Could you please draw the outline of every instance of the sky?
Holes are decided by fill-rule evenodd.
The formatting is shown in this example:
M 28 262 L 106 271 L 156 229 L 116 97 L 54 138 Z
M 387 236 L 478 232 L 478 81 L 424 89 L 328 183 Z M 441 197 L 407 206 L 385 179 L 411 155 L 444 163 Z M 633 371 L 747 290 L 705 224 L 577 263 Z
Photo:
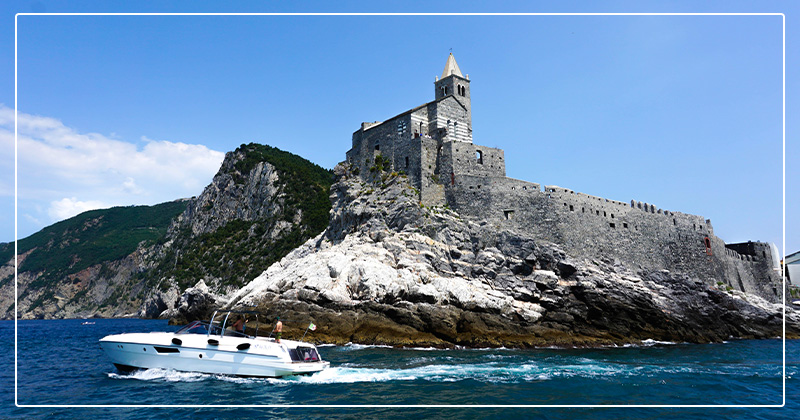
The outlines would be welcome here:
M 22 15 L 17 17 L 18 237 L 22 239 L 55 222 L 90 209 L 121 205 L 150 204 L 199 195 L 215 174 L 225 154 L 244 143 L 257 142 L 293 152 L 329 169 L 344 159 L 353 133 L 363 121 L 381 121 L 434 99 L 434 77 L 440 75 L 451 48 L 462 72 L 470 76 L 474 142 L 505 150 L 507 176 L 626 202 L 635 199 L 667 210 L 701 215 L 711 220 L 716 235 L 729 243 L 753 240 L 773 242 L 783 251 L 783 16 L 74 16 Z M 786 46 L 798 45 L 799 8 L 791 2 L 703 2 L 700 9 L 692 2 L 561 2 L 497 2 L 490 8 L 474 3 L 323 3 L 304 2 L 297 9 L 286 3 L 228 8 L 205 2 L 126 3 L 18 1 L 0 4 L 0 16 L 6 23 L 0 31 L 0 158 L 0 241 L 14 240 L 14 13 L 163 12 L 741 12 L 786 13 Z M 793 217 L 799 208 L 798 162 L 798 55 L 786 48 L 786 253 L 800 250 L 800 229 Z

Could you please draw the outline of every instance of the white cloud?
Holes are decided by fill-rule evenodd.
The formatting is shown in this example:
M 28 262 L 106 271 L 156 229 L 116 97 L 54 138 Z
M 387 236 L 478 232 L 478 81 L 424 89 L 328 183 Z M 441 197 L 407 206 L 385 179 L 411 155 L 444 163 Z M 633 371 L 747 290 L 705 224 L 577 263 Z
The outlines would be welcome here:
M 109 207 L 107 204 L 100 201 L 79 201 L 74 197 L 69 198 L 64 198 L 60 200 L 51 202 L 51 204 L 47 211 L 52 220 L 61 220 L 69 218 L 79 214 L 85 211 Z
M 29 214 L 24 214 L 23 217 L 25 218 L 33 224 L 36 225 L 41 225 L 42 223 L 40 220 L 34 217 Z
M 122 190 L 125 192 L 132 194 L 141 194 L 143 191 L 136 184 L 135 180 L 131 177 L 127 177 L 125 181 L 123 182 L 122 186 Z
M 74 215 L 86 210 L 117 205 L 153 204 L 196 195 L 210 182 L 224 158 L 224 153 L 210 149 L 203 145 L 142 138 L 145 143 L 143 147 L 98 133 L 80 133 L 54 118 L 33 115 L 18 112 L 18 196 L 20 209 L 31 216 L 28 221 L 49 219 L 48 224 Z M 0 103 L 0 166 L 9 175 L 13 169 L 14 110 Z M 0 177 L 0 195 L 13 195 L 13 178 Z M 20 236 L 27 236 L 32 230 L 25 232 L 20 219 Z

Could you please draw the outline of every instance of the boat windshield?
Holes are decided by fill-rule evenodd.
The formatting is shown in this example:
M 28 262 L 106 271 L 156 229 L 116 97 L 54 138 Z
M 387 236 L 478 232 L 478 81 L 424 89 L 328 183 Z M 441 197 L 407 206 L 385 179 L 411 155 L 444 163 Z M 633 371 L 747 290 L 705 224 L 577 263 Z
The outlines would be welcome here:
M 290 349 L 289 352 L 290 356 L 293 361 L 314 362 L 320 360 L 319 356 L 315 348 L 298 346 L 296 349 Z
M 208 324 L 200 321 L 194 321 L 179 329 L 175 334 L 205 334 L 209 333 L 207 328 Z

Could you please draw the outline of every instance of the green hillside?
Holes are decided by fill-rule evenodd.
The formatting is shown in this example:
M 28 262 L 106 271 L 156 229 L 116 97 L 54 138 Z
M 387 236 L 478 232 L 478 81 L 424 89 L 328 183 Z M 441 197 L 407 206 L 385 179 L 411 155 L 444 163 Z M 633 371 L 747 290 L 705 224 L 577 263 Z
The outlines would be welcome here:
M 20 266 L 20 271 L 41 272 L 42 274 L 31 286 L 38 288 L 94 265 L 122 258 L 132 253 L 142 241 L 153 243 L 164 237 L 171 220 L 185 210 L 188 201 L 174 201 L 151 206 L 132 206 L 88 211 L 66 220 L 54 224 L 28 237 L 18 241 L 19 254 L 33 250 Z M 7 262 L 13 257 L 14 243 L 0 244 L 0 261 Z
M 20 241 L 18 253 L 26 255 L 19 268 L 24 288 L 19 297 L 25 316 L 47 318 L 84 315 L 115 316 L 137 312 L 146 298 L 156 289 L 166 290 L 174 283 L 163 279 L 174 279 L 181 291 L 204 279 L 220 290 L 229 286 L 241 286 L 310 238 L 327 228 L 330 206 L 329 195 L 334 173 L 296 155 L 269 146 L 251 143 L 240 147 L 226 158 L 236 160 L 222 164 L 221 174 L 229 174 L 235 183 L 226 181 L 220 185 L 224 192 L 194 211 L 205 213 L 204 217 L 188 220 L 167 236 L 170 223 L 192 203 L 187 200 L 165 203 L 153 206 L 132 206 L 90 211 L 52 225 Z M 258 185 L 242 185 L 250 181 L 251 172 L 261 161 L 271 164 L 279 176 L 271 189 L 259 189 Z M 219 217 L 228 222 L 215 230 L 199 235 L 193 233 L 191 223 L 204 220 L 220 221 Z M 232 218 L 224 209 L 249 206 L 251 213 L 268 215 L 255 220 Z M 134 252 L 141 243 L 147 248 L 142 261 L 137 261 L 135 266 L 116 263 Z M 14 243 L 0 244 L 0 258 L 4 264 L 13 258 Z M 13 315 L 13 305 L 0 298 L 6 319 Z M 83 278 L 69 278 L 89 267 L 100 267 Z M 0 279 L 0 288 L 9 286 L 13 275 Z M 252 187 L 264 196 L 241 195 Z M 268 182 L 263 177 L 252 182 Z
M 233 220 L 215 231 L 194 237 L 186 230 L 180 232 L 164 259 L 147 276 L 152 282 L 162 278 L 175 278 L 180 288 L 189 287 L 202 278 L 212 277 L 221 279 L 221 283 L 241 286 L 310 238 L 316 236 L 327 227 L 330 207 L 329 192 L 333 179 L 333 173 L 297 155 L 269 146 L 251 143 L 241 145 L 237 151 L 244 151 L 244 158 L 235 163 L 229 173 L 238 185 L 246 182 L 248 174 L 259 162 L 266 162 L 275 167 L 279 175 L 279 187 L 284 199 L 284 211 L 271 218 L 263 218 L 251 221 Z M 302 212 L 302 220 L 277 237 L 271 239 L 269 232 L 279 220 L 291 222 L 298 210 Z M 274 203 L 263 203 L 268 206 Z
M 266 145 L 251 143 L 246 145 L 242 144 L 239 149 L 246 151 L 245 158 L 236 163 L 235 167 L 239 174 L 247 174 L 260 162 L 266 162 L 274 166 L 280 174 L 285 186 L 283 192 L 287 194 L 286 204 L 287 208 L 297 208 L 303 212 L 303 224 L 313 231 L 320 232 L 327 227 L 329 212 L 331 206 L 328 194 L 333 181 L 333 173 L 297 155 Z M 243 182 L 242 176 L 235 173 L 234 177 L 239 183 Z M 287 221 L 291 221 L 291 215 L 287 214 Z

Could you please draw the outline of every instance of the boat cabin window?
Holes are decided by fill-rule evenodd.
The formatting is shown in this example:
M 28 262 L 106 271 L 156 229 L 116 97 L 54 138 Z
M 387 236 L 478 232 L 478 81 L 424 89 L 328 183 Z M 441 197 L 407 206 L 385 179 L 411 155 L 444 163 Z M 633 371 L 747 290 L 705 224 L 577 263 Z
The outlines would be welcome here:
M 319 356 L 315 348 L 305 347 L 298 346 L 296 349 L 290 349 L 289 352 L 292 361 L 302 362 L 306 362 L 319 361 Z

